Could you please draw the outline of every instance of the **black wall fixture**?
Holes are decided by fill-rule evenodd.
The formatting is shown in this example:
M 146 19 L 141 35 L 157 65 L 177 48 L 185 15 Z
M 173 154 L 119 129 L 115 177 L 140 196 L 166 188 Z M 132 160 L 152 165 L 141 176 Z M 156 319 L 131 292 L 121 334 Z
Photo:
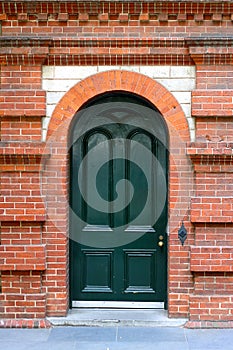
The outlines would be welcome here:
M 187 238 L 187 231 L 184 225 L 183 221 L 182 220 L 182 224 L 178 231 L 178 237 L 180 240 L 182 244 L 183 247 L 185 241 Z

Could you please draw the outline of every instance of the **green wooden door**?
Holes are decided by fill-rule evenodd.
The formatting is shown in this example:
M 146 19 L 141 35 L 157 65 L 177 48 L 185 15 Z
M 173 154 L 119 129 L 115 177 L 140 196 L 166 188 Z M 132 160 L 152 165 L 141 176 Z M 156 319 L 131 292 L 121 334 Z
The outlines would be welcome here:
M 120 94 L 102 97 L 82 110 L 74 121 L 73 130 L 71 136 L 71 180 L 70 203 L 71 210 L 70 221 L 70 268 L 71 300 L 104 301 L 166 301 L 166 270 L 167 238 L 166 234 L 167 218 L 167 141 L 166 130 L 161 115 L 144 101 L 132 96 Z

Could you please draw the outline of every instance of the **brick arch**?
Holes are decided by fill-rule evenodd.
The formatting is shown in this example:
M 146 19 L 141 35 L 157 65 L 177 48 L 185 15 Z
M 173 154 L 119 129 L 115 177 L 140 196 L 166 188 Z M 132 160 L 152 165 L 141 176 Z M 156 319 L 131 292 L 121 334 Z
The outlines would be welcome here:
M 65 132 L 64 128 L 69 128 L 69 125 L 72 119 L 75 114 L 85 102 L 99 94 L 112 91 L 125 91 L 137 94 L 150 101 L 160 112 L 164 118 L 171 134 L 175 131 L 183 141 L 189 141 L 189 127 L 184 112 L 175 98 L 167 89 L 153 79 L 139 73 L 124 71 L 114 70 L 95 74 L 85 79 L 70 89 L 60 101 L 53 112 L 49 125 L 47 136 L 48 139 L 56 130 L 62 124 L 63 134 L 65 137 Z

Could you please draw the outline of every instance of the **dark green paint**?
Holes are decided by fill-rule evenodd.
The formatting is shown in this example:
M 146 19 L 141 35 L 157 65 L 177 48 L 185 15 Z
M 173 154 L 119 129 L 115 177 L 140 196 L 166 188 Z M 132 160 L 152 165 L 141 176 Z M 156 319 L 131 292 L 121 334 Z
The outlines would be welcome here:
M 167 147 L 149 132 L 141 128 L 130 124 L 130 117 L 125 124 L 117 123 L 101 125 L 90 130 L 76 140 L 71 149 L 71 182 L 70 205 L 73 211 L 89 225 L 94 225 L 98 228 L 89 232 L 85 231 L 84 225 L 79 226 L 71 220 L 70 263 L 71 300 L 114 301 L 166 301 L 167 249 L 166 227 L 167 223 L 167 199 L 161 214 L 153 226 L 155 233 L 150 230 L 142 236 L 125 245 L 106 248 L 89 246 L 78 243 L 83 235 L 89 235 L 90 239 L 96 240 L 99 236 L 103 241 L 119 233 L 116 229 L 123 225 L 127 229 L 127 224 L 133 219 L 137 218 L 147 201 L 148 187 L 148 182 L 142 170 L 135 162 L 137 157 L 141 157 L 142 164 L 149 169 L 151 187 L 149 193 L 150 206 L 140 222 L 136 222 L 136 226 L 145 225 L 149 226 L 151 218 L 158 205 L 160 198 L 160 181 L 162 171 L 167 181 Z M 86 166 L 82 171 L 81 183 L 78 184 L 78 172 L 82 159 L 97 145 L 106 140 L 113 140 L 113 144 L 103 147 L 102 151 L 106 156 L 106 162 L 99 171 L 96 178 L 96 183 L 100 196 L 110 203 L 117 198 L 116 185 L 120 179 L 128 179 L 135 189 L 132 199 L 124 209 L 111 213 L 107 213 L 113 209 L 109 203 L 106 207 L 106 213 L 89 207 L 81 195 L 79 186 L 83 186 L 87 196 L 93 196 L 93 193 L 88 193 L 90 177 L 92 176 L 92 166 L 99 156 L 97 151 L 88 161 Z M 134 109 L 137 103 L 141 106 L 147 103 L 131 96 L 118 95 L 103 98 L 102 102 L 117 102 L 132 101 L 132 115 L 135 114 Z M 162 167 L 158 169 L 148 155 L 141 152 L 137 153 L 131 140 L 137 141 L 146 147 L 159 161 Z M 131 228 L 131 232 L 126 232 L 122 229 L 121 235 L 137 236 L 137 231 Z M 130 194 L 130 188 L 126 184 L 123 201 L 127 202 L 127 198 Z M 167 140 L 166 129 L 160 120 L 160 132 L 165 134 L 164 139 Z M 164 244 L 162 248 L 158 246 L 160 234 L 164 236 Z M 78 122 L 73 128 L 71 139 L 75 139 L 75 130 L 78 126 Z M 162 118 L 155 109 L 154 114 L 157 119 Z M 98 115 L 99 100 L 96 105 L 96 115 Z M 147 117 L 141 114 L 141 118 Z

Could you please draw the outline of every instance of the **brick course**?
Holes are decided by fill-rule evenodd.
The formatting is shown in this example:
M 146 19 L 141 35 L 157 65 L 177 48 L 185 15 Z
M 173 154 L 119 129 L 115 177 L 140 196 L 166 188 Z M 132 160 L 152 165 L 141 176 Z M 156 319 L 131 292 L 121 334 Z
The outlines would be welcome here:
M 23 271 L 27 270 L 31 271 L 38 270 L 42 270 L 42 271 L 46 269 L 46 259 L 45 246 L 39 245 L 0 245 L 0 267 L 1 271 Z
M 143 96 L 157 107 L 167 122 L 170 138 L 168 279 L 168 312 L 171 317 L 189 317 L 188 327 L 231 326 L 233 319 L 232 296 L 232 251 L 233 243 L 232 226 L 232 143 L 233 133 L 232 123 L 233 99 L 232 51 L 233 5 L 231 1 L 206 1 L 172 2 L 164 0 L 155 2 L 147 1 L 26 1 L 9 1 L 0 2 L 0 22 L 1 26 L 0 47 L 1 80 L 0 91 L 1 140 L 0 145 L 1 189 L 0 215 L 1 219 L 0 264 L 1 273 L 0 314 L 0 327 L 49 327 L 46 316 L 65 316 L 69 307 L 68 225 L 69 161 L 67 154 L 67 140 L 70 123 L 77 110 L 91 98 L 103 92 L 118 90 L 131 92 Z M 188 231 L 188 238 L 182 247 L 178 239 L 177 231 L 183 220 Z M 190 86 L 184 84 L 184 69 L 195 74 L 189 77 Z M 51 81 L 54 85 L 64 82 L 58 89 L 51 88 Z M 82 67 L 82 76 L 77 75 Z M 56 74 L 60 70 L 59 80 Z

